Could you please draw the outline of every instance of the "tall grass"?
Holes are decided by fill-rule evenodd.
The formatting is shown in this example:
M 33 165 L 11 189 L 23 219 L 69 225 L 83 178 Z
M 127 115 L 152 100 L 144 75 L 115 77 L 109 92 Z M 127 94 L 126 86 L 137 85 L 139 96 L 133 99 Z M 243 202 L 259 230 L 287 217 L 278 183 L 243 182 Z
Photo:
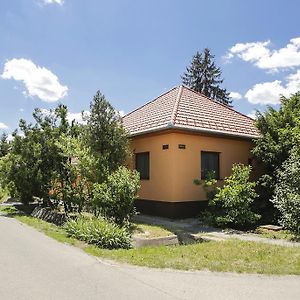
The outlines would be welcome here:
M 103 218 L 88 218 L 80 217 L 75 220 L 71 220 L 67 221 L 65 225 L 65 229 L 69 236 L 73 237 L 86 242 L 89 244 L 93 244 L 99 247 L 103 248 L 112 249 L 123 248 L 127 249 L 131 247 L 130 233 L 127 229 L 119 226 Z

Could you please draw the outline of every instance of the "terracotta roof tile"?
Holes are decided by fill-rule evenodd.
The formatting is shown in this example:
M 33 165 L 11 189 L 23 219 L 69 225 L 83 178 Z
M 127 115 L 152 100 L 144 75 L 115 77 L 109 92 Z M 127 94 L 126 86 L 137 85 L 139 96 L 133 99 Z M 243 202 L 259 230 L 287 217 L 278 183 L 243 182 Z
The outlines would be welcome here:
M 193 91 L 186 87 L 180 86 L 172 89 L 150 102 L 137 109 L 123 117 L 123 123 L 126 129 L 133 135 L 142 134 L 148 132 L 170 128 L 177 128 L 189 130 L 206 131 L 213 133 L 225 134 L 237 136 L 252 137 L 258 137 L 259 134 L 254 124 L 254 120 L 226 106 L 216 102 L 203 95 Z

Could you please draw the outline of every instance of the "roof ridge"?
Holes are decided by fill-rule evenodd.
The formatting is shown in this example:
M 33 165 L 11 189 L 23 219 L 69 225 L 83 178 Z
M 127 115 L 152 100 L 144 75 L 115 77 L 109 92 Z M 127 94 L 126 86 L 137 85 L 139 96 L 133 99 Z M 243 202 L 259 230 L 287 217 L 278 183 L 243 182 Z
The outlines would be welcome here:
M 155 101 L 159 98 L 170 92 L 175 89 L 179 87 L 177 86 L 174 87 L 170 89 L 165 92 L 164 92 L 152 100 L 148 102 L 143 105 L 138 107 L 130 112 L 123 116 L 122 119 L 128 116 L 136 111 L 141 109 L 142 108 Z
M 236 110 L 231 107 L 229 107 L 229 106 L 212 99 L 205 95 L 192 89 L 191 88 L 184 85 L 183 87 L 201 96 L 202 96 L 207 99 L 217 104 L 226 108 L 243 116 L 253 121 L 255 121 L 255 120 L 248 116 Z
M 183 85 L 180 85 L 179 88 L 177 96 L 175 101 L 174 106 L 171 117 L 170 124 L 170 125 L 174 125 L 175 123 L 176 114 L 178 110 L 180 100 L 182 95 L 183 89 Z

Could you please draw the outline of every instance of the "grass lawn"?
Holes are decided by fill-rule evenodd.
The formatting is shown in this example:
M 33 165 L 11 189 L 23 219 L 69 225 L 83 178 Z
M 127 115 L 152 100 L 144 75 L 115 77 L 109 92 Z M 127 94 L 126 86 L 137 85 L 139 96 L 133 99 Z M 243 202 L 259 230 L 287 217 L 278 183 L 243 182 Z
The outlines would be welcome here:
M 152 247 L 124 250 L 107 250 L 88 245 L 75 239 L 68 237 L 63 228 L 48 223 L 38 219 L 20 214 L 14 208 L 0 207 L 2 211 L 24 223 L 28 224 L 49 236 L 61 242 L 67 243 L 81 248 L 88 253 L 100 257 L 141 266 L 155 267 L 160 268 L 171 268 L 185 270 L 206 270 L 245 273 L 274 274 L 289 274 L 300 275 L 300 248 L 285 247 L 260 243 L 232 240 L 213 242 L 215 241 L 189 245 Z
M 133 226 L 133 233 L 136 235 L 147 238 L 155 238 L 159 237 L 168 236 L 174 235 L 174 233 L 160 226 L 152 225 L 141 223 L 134 223 Z
M 261 228 L 257 228 L 254 233 L 262 237 L 276 239 L 283 239 L 291 241 L 299 241 L 299 237 L 296 237 L 294 234 L 287 230 L 273 231 Z
M 107 250 L 94 247 L 88 247 L 85 251 L 93 255 L 136 265 L 161 268 L 170 268 L 186 270 L 204 270 L 245 273 L 274 274 L 293 274 L 300 275 L 300 248 L 291 248 L 260 243 L 239 241 L 237 240 L 227 240 L 229 241 L 207 242 L 197 244 L 163 247 L 150 247 L 126 250 Z

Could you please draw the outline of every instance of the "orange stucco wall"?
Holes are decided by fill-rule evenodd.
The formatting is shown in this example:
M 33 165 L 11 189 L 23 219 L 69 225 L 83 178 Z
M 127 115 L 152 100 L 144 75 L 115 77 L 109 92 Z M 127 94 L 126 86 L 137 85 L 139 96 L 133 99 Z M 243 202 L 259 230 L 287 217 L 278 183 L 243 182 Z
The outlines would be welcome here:
M 193 180 L 200 177 L 201 171 L 201 151 L 211 151 L 220 153 L 220 178 L 223 179 L 231 174 L 231 168 L 233 163 L 242 163 L 247 164 L 248 160 L 251 156 L 250 151 L 253 145 L 251 141 L 240 139 L 212 136 L 183 132 L 170 131 L 165 133 L 139 136 L 132 138 L 131 143 L 132 149 L 134 153 L 145 152 L 150 152 L 150 180 L 141 180 L 141 187 L 139 194 L 139 199 L 175 202 L 205 200 L 206 196 L 202 187 L 194 185 Z M 168 144 L 170 149 L 166 150 L 161 149 L 163 144 Z M 178 149 L 178 144 L 185 144 L 185 149 Z

